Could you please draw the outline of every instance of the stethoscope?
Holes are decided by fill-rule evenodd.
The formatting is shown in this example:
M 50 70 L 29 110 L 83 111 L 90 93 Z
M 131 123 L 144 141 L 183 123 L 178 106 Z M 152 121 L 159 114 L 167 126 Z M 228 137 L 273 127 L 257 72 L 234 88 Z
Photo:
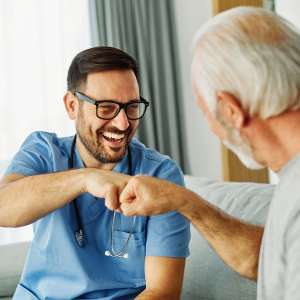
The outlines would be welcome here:
M 114 211 L 113 216 L 111 229 L 110 240 L 111 248 L 110 250 L 106 250 L 104 254 L 107 256 L 123 258 L 128 258 L 128 245 L 133 232 L 136 220 L 136 216 L 134 216 L 130 229 L 127 239 L 123 247 L 118 251 L 115 250 L 114 243 L 114 237 L 113 235 L 115 228 L 116 211 Z M 85 236 L 83 228 L 82 221 L 80 216 L 76 198 L 72 203 L 75 211 L 76 229 L 74 233 L 78 246 L 82 249 L 85 245 Z M 75 135 L 72 142 L 70 156 L 68 165 L 71 170 L 74 166 L 74 156 L 75 152 L 76 140 L 77 136 Z M 130 148 L 128 145 L 128 165 L 129 175 L 133 175 L 132 164 L 132 158 Z

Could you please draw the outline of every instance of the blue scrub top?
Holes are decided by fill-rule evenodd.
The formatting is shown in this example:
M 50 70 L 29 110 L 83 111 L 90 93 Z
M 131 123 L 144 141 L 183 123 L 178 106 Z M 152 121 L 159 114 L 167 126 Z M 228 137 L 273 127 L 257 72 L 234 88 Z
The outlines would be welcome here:
M 103 199 L 98 199 L 87 193 L 77 197 L 79 211 L 85 233 L 86 244 L 84 248 L 79 247 L 74 236 L 75 226 L 76 228 L 74 205 L 68 204 L 40 219 L 34 223 L 34 238 L 30 248 L 20 282 L 14 296 L 13 300 L 50 299 L 120 299 L 134 299 L 145 287 L 145 279 L 144 268 L 145 256 L 160 256 L 184 258 L 189 255 L 188 245 L 190 238 L 189 222 L 182 216 L 175 212 L 149 217 L 137 217 L 133 233 L 128 245 L 128 259 L 104 256 L 105 251 L 111 249 L 110 237 L 113 212 L 105 207 Z M 55 172 L 67 170 L 71 147 L 73 137 L 58 138 L 55 134 L 44 132 L 34 132 L 25 141 L 7 169 L 6 174 L 18 173 L 28 176 Z M 153 176 L 168 180 L 180 185 L 184 184 L 182 173 L 174 161 L 152 149 L 147 148 L 136 139 L 132 139 L 130 144 L 132 156 L 132 169 L 134 174 L 141 174 Z M 114 244 L 117 251 L 121 249 L 126 242 L 129 233 L 133 218 L 124 216 L 118 213 L 115 221 Z M 114 171 L 128 174 L 128 156 L 116 165 Z M 76 148 L 74 163 L 74 168 L 84 168 L 83 163 Z

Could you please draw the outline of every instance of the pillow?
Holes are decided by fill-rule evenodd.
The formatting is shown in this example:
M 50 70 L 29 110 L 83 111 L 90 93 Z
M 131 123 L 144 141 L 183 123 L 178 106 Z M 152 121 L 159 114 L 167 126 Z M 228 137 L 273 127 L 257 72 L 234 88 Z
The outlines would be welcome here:
M 190 246 L 191 255 L 187 260 L 183 287 L 182 300 L 192 300 L 196 299 L 209 300 L 256 300 L 256 282 L 243 278 L 224 264 L 223 262 L 197 230 L 192 225 L 191 232 L 192 236 Z M 256 224 L 264 224 L 267 215 L 269 204 L 273 194 L 274 189 L 274 185 L 266 184 L 231 182 L 225 182 L 190 176 L 185 176 L 186 187 L 192 190 L 211 203 L 219 207 L 231 215 Z
M 229 214 L 240 219 L 256 224 L 264 224 L 266 219 L 269 204 L 273 194 L 274 189 L 276 185 L 247 182 L 231 182 L 219 181 L 205 178 L 189 176 L 185 176 L 186 187 L 198 194 L 209 202 L 217 206 Z
M 0 248 L 0 297 L 8 296 L 12 296 L 18 283 L 19 282 L 26 256 L 27 251 L 30 244 L 30 242 L 21 242 L 23 243 L 18 243 L 6 245 L 1 245 Z

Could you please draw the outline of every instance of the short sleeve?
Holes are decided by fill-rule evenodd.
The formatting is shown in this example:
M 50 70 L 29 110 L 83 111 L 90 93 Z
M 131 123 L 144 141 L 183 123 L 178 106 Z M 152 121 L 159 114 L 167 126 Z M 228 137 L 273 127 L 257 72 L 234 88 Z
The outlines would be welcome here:
M 49 140 L 48 133 L 34 132 L 28 136 L 21 146 L 19 150 L 15 155 L 8 167 L 4 175 L 8 175 L 14 173 L 21 174 L 26 176 L 30 176 L 40 174 L 51 172 L 51 153 L 49 145 Z
M 189 254 L 190 228 L 190 222 L 184 217 L 178 213 L 173 211 L 168 213 L 149 217 L 147 234 L 146 253 L 147 256 L 162 256 L 186 258 Z M 183 174 L 173 161 L 169 160 L 165 161 L 155 175 L 155 176 L 172 182 L 179 185 L 184 185 Z

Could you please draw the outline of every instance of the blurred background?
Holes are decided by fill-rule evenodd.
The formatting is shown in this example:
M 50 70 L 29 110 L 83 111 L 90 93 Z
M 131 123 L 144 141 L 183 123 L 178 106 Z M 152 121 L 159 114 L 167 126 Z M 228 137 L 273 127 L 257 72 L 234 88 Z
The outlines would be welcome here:
M 270 173 L 264 169 L 263 176 L 251 173 L 235 162 L 209 130 L 202 115 L 196 106 L 191 87 L 190 68 L 192 53 L 192 42 L 197 29 L 213 15 L 237 4 L 250 4 L 266 7 L 287 18 L 297 26 L 300 26 L 300 2 L 295 0 L 260 1 L 250 0 L 229 1 L 221 0 L 104 0 L 0 0 L 0 175 L 28 134 L 36 130 L 55 132 L 61 136 L 74 135 L 74 125 L 67 117 L 63 103 L 63 96 L 66 91 L 66 81 L 67 71 L 73 57 L 80 51 L 96 45 L 108 45 L 121 48 L 135 57 L 139 62 L 141 74 L 141 95 L 151 102 L 151 108 L 141 123 L 138 136 L 147 146 L 153 147 L 176 160 L 186 174 L 217 179 L 268 182 Z M 0 229 L 0 244 L 16 240 L 11 235 L 9 230 Z M 27 235 L 22 230 L 19 239 L 28 238 L 31 234 L 30 229 Z M 276 177 L 271 173 L 271 181 L 275 183 Z

